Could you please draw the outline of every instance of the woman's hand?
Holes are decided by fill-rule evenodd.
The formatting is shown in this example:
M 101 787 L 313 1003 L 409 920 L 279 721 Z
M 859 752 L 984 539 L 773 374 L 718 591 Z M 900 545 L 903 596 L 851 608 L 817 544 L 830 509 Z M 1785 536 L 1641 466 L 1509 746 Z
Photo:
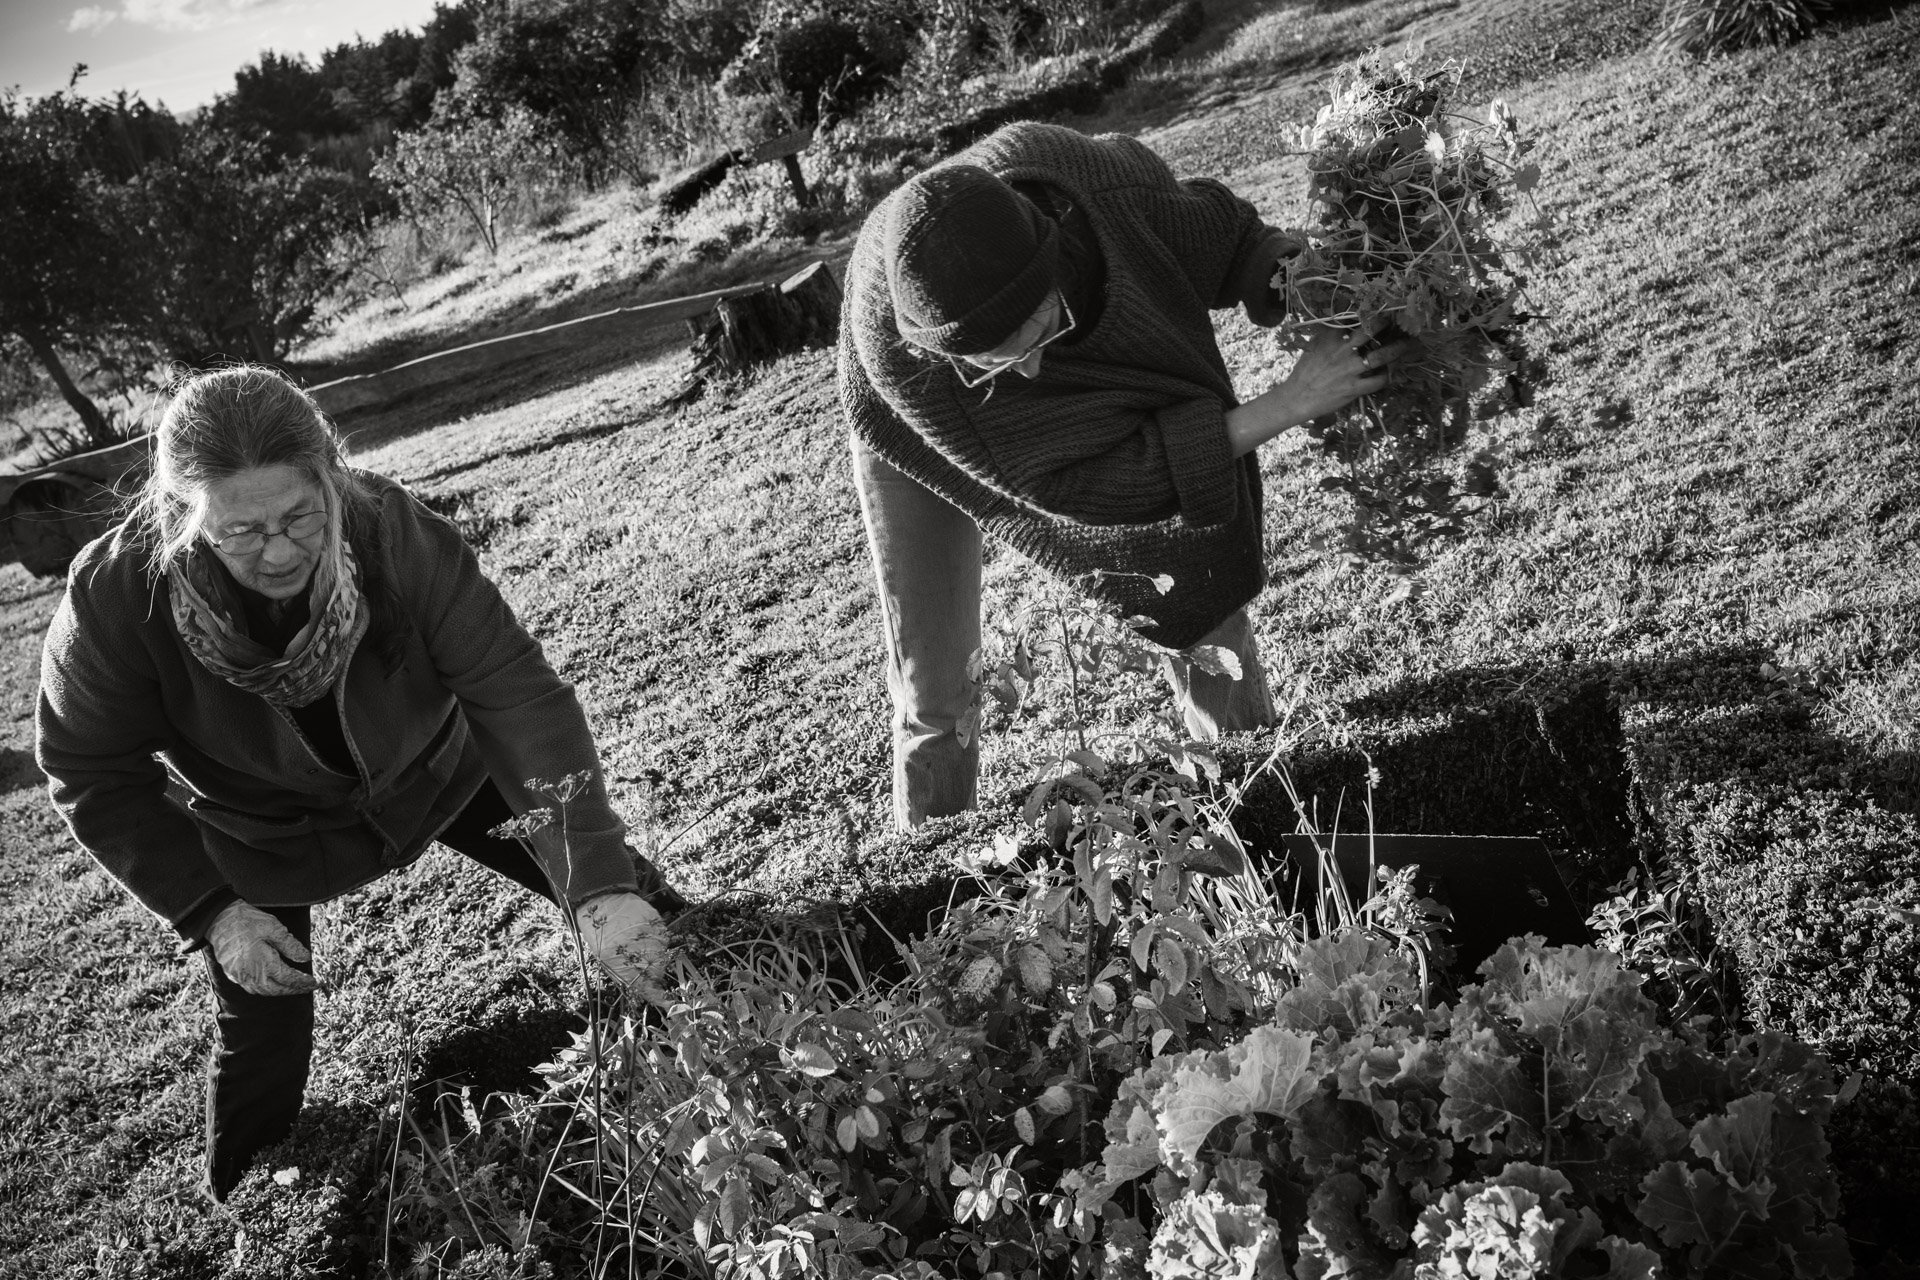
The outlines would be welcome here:
M 665 986 L 668 967 L 669 943 L 663 918 L 646 899 L 631 891 L 615 891 L 590 898 L 576 909 L 575 916 L 585 948 L 621 985 L 657 1007 L 671 1002 Z
M 317 985 L 313 976 L 292 966 L 311 963 L 311 953 L 277 918 L 240 900 L 225 906 L 207 930 L 207 940 L 216 961 L 226 976 L 250 994 L 268 996 L 296 995 L 314 991 Z
M 1290 428 L 1337 411 L 1360 396 L 1382 390 L 1388 384 L 1390 365 L 1417 349 L 1417 341 L 1406 337 L 1374 346 L 1376 327 L 1343 334 L 1328 329 L 1311 340 L 1300 355 L 1286 379 L 1260 396 L 1227 412 L 1226 419 L 1234 456 L 1239 457 Z

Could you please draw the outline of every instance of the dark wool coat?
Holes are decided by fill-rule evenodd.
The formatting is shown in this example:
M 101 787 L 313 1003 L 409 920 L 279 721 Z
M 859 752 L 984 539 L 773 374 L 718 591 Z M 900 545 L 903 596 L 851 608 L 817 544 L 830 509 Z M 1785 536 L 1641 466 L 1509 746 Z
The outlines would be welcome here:
M 983 530 L 1127 617 L 1144 615 L 1143 635 L 1170 648 L 1190 646 L 1247 602 L 1264 586 L 1259 475 L 1254 454 L 1232 458 L 1223 415 L 1237 403 L 1208 311 L 1236 304 L 1243 272 L 1273 234 L 1250 204 L 1211 179 L 1178 180 L 1144 144 L 1120 135 L 1089 137 L 1059 126 L 1024 122 L 1003 129 L 952 159 L 982 166 L 1011 182 L 1038 181 L 1055 188 L 1087 216 L 1105 262 L 1104 305 L 1092 330 L 1048 347 L 1037 379 L 1004 373 L 985 386 L 967 390 L 944 359 L 930 358 L 902 341 L 896 328 L 882 245 L 885 209 L 869 216 L 847 267 L 838 377 L 850 432 L 885 460 L 973 517 Z M 1163 596 L 1151 580 L 1164 575 L 1174 584 Z
M 322 902 L 413 861 L 491 776 L 516 813 L 555 803 L 525 784 L 590 770 L 593 784 L 568 807 L 564 847 L 557 823 L 532 838 L 558 896 L 576 904 L 596 892 L 637 887 L 622 824 L 607 803 L 593 739 L 573 689 L 555 674 L 454 528 L 389 480 L 368 476 L 379 500 L 378 555 L 411 627 L 394 669 L 363 639 L 332 694 L 356 768 L 351 774 L 328 766 L 284 711 L 208 672 L 181 642 L 173 624 L 165 580 L 152 577 L 140 532 L 131 520 L 84 548 L 70 570 L 67 591 L 45 641 L 37 719 L 37 757 L 56 803 L 80 843 L 148 908 L 179 928 L 207 900 L 230 891 L 260 907 Z

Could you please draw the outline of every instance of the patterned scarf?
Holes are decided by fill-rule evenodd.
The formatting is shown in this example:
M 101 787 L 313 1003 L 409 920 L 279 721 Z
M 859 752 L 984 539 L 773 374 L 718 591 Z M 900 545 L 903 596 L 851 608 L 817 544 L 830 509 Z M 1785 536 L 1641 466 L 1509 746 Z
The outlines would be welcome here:
M 306 706 L 324 696 L 341 675 L 369 625 L 361 589 L 359 565 L 337 527 L 328 531 L 334 553 L 320 558 L 308 588 L 309 620 L 279 654 L 248 636 L 242 606 L 229 576 L 215 571 L 209 560 L 213 551 L 197 543 L 168 573 L 173 619 L 184 644 L 209 672 L 285 708 Z

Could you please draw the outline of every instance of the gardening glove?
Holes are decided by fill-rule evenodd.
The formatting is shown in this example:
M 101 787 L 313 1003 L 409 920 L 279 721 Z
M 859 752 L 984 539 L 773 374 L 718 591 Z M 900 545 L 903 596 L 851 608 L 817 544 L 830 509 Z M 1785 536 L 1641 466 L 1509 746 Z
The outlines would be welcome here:
M 1297 255 L 1302 247 L 1298 239 L 1281 231 L 1269 229 L 1265 236 L 1243 263 L 1232 292 L 1243 303 L 1250 322 L 1263 327 L 1273 327 L 1284 321 L 1287 311 L 1284 294 L 1271 283 L 1282 262 Z
M 225 907 L 215 918 L 205 936 L 217 962 L 226 976 L 252 995 L 283 996 L 313 992 L 318 984 L 312 975 L 292 966 L 310 964 L 311 952 L 274 916 L 238 899 Z
M 585 949 L 625 988 L 636 993 L 651 1004 L 664 1005 L 671 1000 L 665 988 L 669 949 L 666 926 L 659 912 L 637 892 L 618 890 L 591 898 L 576 908 L 575 917 Z

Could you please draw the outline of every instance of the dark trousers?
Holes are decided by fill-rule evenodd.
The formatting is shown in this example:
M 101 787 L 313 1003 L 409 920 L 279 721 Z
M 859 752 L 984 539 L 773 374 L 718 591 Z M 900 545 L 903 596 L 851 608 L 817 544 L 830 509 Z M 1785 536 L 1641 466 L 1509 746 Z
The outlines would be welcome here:
M 204 954 L 215 998 L 218 1044 L 209 1061 L 207 1097 L 207 1170 L 210 1189 L 216 1200 L 224 1200 L 261 1150 L 286 1137 L 302 1105 L 312 1051 L 315 1010 L 314 995 L 264 996 L 248 993 L 223 972 L 209 947 Z M 442 834 L 437 841 L 553 901 L 553 893 L 542 870 L 520 842 L 488 836 L 488 830 L 515 816 L 490 780 Z M 267 908 L 304 945 L 311 945 L 311 917 L 309 907 Z

